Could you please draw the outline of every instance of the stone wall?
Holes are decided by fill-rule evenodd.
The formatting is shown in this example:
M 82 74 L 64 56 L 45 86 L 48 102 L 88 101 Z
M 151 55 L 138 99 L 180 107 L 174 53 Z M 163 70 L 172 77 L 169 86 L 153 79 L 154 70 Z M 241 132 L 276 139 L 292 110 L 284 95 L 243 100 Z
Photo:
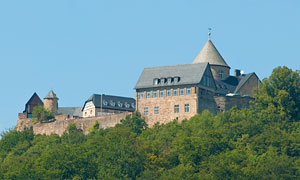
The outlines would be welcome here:
M 210 65 L 213 76 L 215 80 L 222 80 L 227 79 L 225 78 L 229 77 L 230 73 L 230 69 L 228 67 L 217 65 L 211 65 L 213 64 Z M 219 78 L 219 71 L 222 71 L 223 72 L 223 76 L 222 79 Z
M 216 102 L 218 110 L 221 112 L 227 111 L 231 109 L 231 108 L 235 106 L 239 109 L 244 108 L 249 108 L 250 102 L 250 101 L 254 99 L 250 97 L 234 96 L 215 96 L 214 98 Z
M 198 108 L 197 113 L 200 114 L 205 110 L 209 110 L 211 113 L 216 114 L 217 112 L 217 105 L 214 98 L 214 92 L 201 88 L 199 88 L 198 91 L 198 99 L 197 97 L 198 104 Z
M 240 93 L 240 95 L 247 95 L 252 96 L 252 93 L 253 89 L 259 87 L 260 82 L 257 76 L 253 74 L 248 80 L 239 90 L 237 93 Z
M 96 117 L 84 118 L 79 118 L 75 119 L 75 118 L 64 115 L 55 116 L 56 120 L 56 121 L 48 123 L 43 123 L 33 124 L 31 118 L 22 118 L 18 120 L 16 130 L 21 131 L 27 129 L 33 129 L 35 135 L 36 134 L 44 134 L 46 135 L 57 134 L 61 136 L 65 131 L 68 126 L 73 123 L 75 123 L 77 128 L 82 130 L 84 134 L 88 134 L 88 130 L 91 125 L 97 120 L 100 125 L 100 127 L 105 129 L 106 128 L 114 127 L 115 125 L 120 123 L 122 119 L 123 119 L 128 115 L 132 113 L 127 112 L 129 113 L 124 113 L 108 115 Z M 23 116 L 18 116 L 21 117 Z
M 174 120 L 174 119 L 178 119 L 180 122 L 184 119 L 188 119 L 196 114 L 198 110 L 197 97 L 197 91 L 198 87 L 187 86 L 181 88 L 184 88 L 184 95 L 180 95 L 180 91 L 181 87 L 179 88 L 168 88 L 162 87 L 162 89 L 149 89 L 146 91 L 137 92 L 137 109 L 145 119 L 150 128 L 156 123 L 164 124 Z M 179 104 L 179 112 L 174 113 L 174 106 Z M 191 88 L 191 94 L 187 96 L 187 88 Z M 173 96 L 174 89 L 177 89 L 178 94 L 177 96 Z M 158 107 L 159 111 L 158 114 L 154 114 L 155 107 Z M 159 94 L 160 90 L 164 92 L 164 97 L 160 97 Z M 171 90 L 171 96 L 166 96 L 167 90 Z M 147 99 L 147 91 L 152 92 L 151 93 L 151 97 Z M 153 91 L 157 91 L 157 96 L 155 99 L 153 96 Z M 144 113 L 144 108 L 148 108 L 148 113 L 146 116 Z M 189 105 L 189 110 L 187 113 L 184 106 Z M 140 93 L 144 93 L 144 97 L 142 100 L 140 97 Z

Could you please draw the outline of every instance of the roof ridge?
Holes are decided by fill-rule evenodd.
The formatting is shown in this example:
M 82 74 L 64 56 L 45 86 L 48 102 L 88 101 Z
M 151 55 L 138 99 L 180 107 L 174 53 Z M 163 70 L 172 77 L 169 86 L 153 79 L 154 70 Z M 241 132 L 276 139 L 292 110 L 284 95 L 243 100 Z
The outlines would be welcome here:
M 192 64 L 194 63 L 190 64 L 191 63 L 187 64 L 182 64 L 170 65 L 160 66 L 146 67 L 143 69 L 151 69 L 155 68 L 170 67 L 183 66 L 188 65 L 186 66 L 191 66 L 197 64 L 207 64 L 210 62 L 199 62 L 201 63 L 196 63 Z

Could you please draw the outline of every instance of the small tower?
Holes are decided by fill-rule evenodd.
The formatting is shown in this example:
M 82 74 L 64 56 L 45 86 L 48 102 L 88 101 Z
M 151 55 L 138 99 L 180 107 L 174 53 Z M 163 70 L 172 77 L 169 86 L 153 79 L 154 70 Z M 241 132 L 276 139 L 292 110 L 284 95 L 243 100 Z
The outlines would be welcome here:
M 50 90 L 50 91 L 46 97 L 44 99 L 44 108 L 50 110 L 52 113 L 56 114 L 58 109 L 58 99 L 56 95 L 53 91 L 54 90 Z
M 223 80 L 229 77 L 230 72 L 230 68 L 218 51 L 210 39 L 209 39 L 203 48 L 194 60 L 193 63 L 201 63 L 208 62 L 210 65 L 213 76 L 215 80 Z

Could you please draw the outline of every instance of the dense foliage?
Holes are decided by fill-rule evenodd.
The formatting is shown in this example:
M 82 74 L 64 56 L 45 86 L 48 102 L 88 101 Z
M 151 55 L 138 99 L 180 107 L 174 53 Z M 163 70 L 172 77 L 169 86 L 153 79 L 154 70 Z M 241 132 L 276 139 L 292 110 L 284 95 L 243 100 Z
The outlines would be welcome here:
M 44 108 L 44 106 L 40 106 L 42 105 L 38 106 L 37 106 L 33 108 L 33 113 L 32 111 L 33 119 L 33 123 L 47 122 L 53 120 L 54 118 L 54 114 L 49 110 Z
M 0 142 L 0 179 L 146 179 L 257 179 L 300 179 L 300 126 L 299 121 L 300 114 L 299 110 L 300 100 L 300 78 L 298 71 L 294 72 L 286 67 L 279 67 L 274 70 L 270 78 L 263 80 L 261 87 L 257 92 L 252 108 L 239 110 L 235 108 L 223 114 L 213 115 L 206 111 L 180 123 L 176 121 L 163 125 L 156 125 L 149 129 L 137 112 L 123 120 L 121 125 L 108 129 L 99 129 L 99 124 L 95 123 L 90 129 L 90 135 L 84 135 L 72 125 L 62 137 L 55 135 L 48 136 L 40 135 L 33 135 L 32 131 L 27 130 L 22 132 L 11 130 L 3 133 Z

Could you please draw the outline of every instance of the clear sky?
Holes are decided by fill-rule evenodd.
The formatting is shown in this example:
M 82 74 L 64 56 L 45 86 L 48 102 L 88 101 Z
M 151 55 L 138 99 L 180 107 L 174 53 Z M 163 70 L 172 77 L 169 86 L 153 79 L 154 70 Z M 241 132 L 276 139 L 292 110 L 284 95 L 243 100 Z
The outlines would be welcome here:
M 144 67 L 191 63 L 206 42 L 207 38 L 208 27 L 212 27 L 212 40 L 215 45 L 225 60 L 231 67 L 231 74 L 234 69 L 243 69 L 245 73 L 256 72 L 261 79 L 269 76 L 275 67 L 285 65 L 295 70 L 300 68 L 300 1 L 296 0 L 168 0 L 55 0 L 48 1 L 33 0 L 10 0 L 0 2 L 0 132 L 16 125 L 18 112 L 22 112 L 26 103 L 35 91 L 43 99 L 52 87 L 59 98 L 59 107 L 83 106 L 85 100 L 94 93 L 135 97 L 134 87 L 137 80 Z

